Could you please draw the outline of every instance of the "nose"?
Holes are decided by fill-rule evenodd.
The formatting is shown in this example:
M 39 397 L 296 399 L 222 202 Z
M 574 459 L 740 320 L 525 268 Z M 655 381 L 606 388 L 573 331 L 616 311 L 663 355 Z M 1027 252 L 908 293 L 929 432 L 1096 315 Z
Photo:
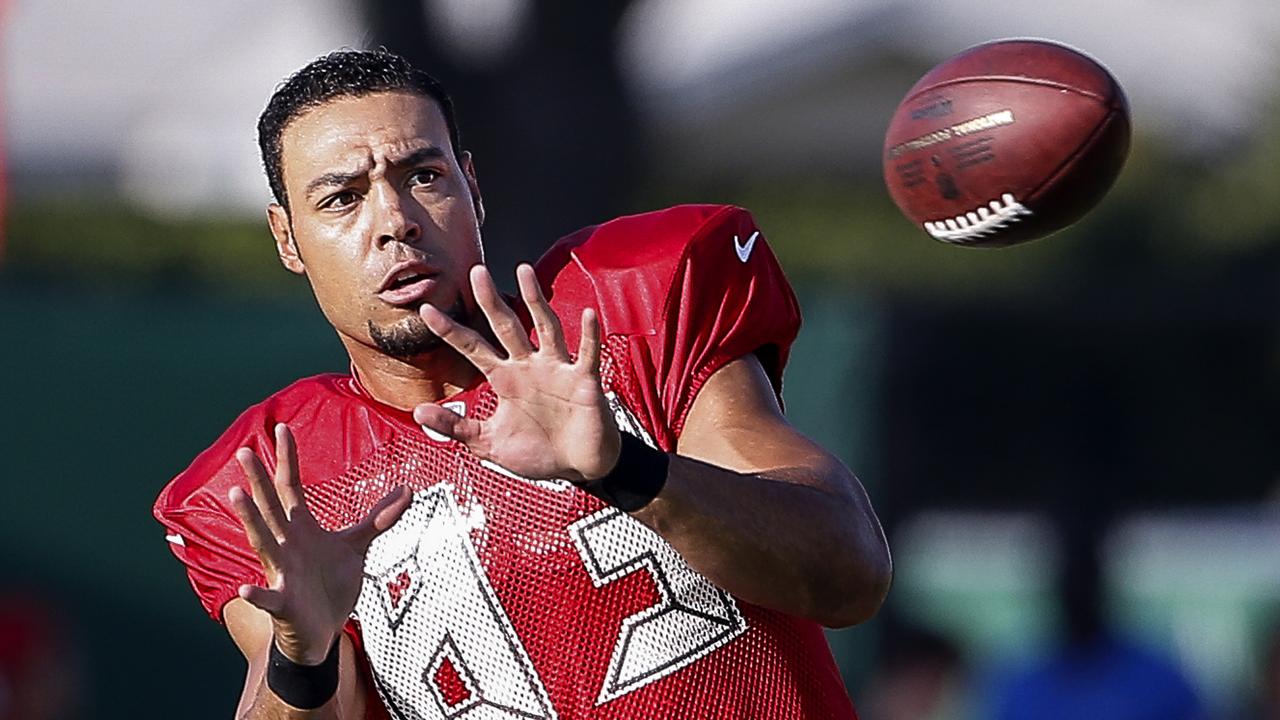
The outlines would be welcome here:
M 421 237 L 421 226 L 405 212 L 404 202 L 397 191 L 387 183 L 379 183 L 373 190 L 372 210 L 374 214 L 373 223 L 373 235 L 377 246 L 383 246 L 394 241 L 410 244 L 414 243 Z

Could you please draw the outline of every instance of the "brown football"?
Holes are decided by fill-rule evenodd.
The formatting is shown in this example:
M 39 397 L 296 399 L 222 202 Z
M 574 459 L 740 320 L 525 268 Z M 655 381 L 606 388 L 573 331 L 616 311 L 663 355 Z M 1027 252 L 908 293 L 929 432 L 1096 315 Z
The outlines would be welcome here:
M 937 240 L 964 246 L 998 247 L 1043 237 L 1072 224 L 1095 206 L 1114 182 L 1127 156 L 1130 134 L 1129 112 L 1123 92 L 1111 74 L 1095 61 L 1061 44 L 1040 40 L 1000 40 L 971 48 L 935 66 L 910 89 L 892 117 L 885 139 L 883 169 L 890 196 L 905 215 Z

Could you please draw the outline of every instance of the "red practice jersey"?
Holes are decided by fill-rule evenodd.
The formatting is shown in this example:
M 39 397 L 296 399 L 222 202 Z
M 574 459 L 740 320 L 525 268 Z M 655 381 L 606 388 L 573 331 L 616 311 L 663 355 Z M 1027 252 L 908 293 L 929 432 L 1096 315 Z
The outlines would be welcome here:
M 692 570 L 662 538 L 631 517 L 564 482 L 527 480 L 470 454 L 463 446 L 414 423 L 410 414 L 376 402 L 351 376 L 326 375 L 300 381 L 250 409 L 161 494 L 154 509 L 205 608 L 215 620 L 242 583 L 264 584 L 263 572 L 226 498 L 230 488 L 247 484 L 232 454 L 242 445 L 273 458 L 272 426 L 284 421 L 295 433 L 308 505 L 322 525 L 335 530 L 355 523 L 398 484 L 414 489 L 414 501 L 397 524 L 373 542 L 366 559 L 364 584 L 349 630 L 367 660 L 366 672 L 380 699 L 371 697 L 370 717 L 506 719 L 793 718 L 851 719 L 856 716 L 818 624 L 739 601 Z M 748 212 L 725 206 L 683 206 L 615 220 L 563 238 L 537 265 L 538 274 L 575 347 L 582 308 L 597 308 L 604 334 L 601 377 L 621 429 L 670 452 L 701 383 L 732 359 L 756 352 L 779 391 L 783 366 L 799 325 L 798 303 Z M 441 402 L 443 406 L 468 417 L 487 418 L 497 407 L 493 391 L 483 382 Z

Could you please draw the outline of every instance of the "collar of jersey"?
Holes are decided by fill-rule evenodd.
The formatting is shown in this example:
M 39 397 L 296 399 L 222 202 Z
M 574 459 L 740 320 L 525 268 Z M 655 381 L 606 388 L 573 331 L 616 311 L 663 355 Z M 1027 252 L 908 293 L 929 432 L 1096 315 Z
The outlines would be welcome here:
M 363 386 L 354 363 L 349 363 L 349 387 L 352 393 L 367 404 L 374 406 L 381 412 L 392 415 L 416 427 L 417 423 L 412 419 L 412 411 L 400 409 L 380 401 L 375 397 Z M 482 374 L 477 374 L 477 378 L 470 384 L 452 395 L 439 399 L 436 404 L 461 401 L 468 411 L 472 407 L 471 396 L 475 390 L 487 382 Z

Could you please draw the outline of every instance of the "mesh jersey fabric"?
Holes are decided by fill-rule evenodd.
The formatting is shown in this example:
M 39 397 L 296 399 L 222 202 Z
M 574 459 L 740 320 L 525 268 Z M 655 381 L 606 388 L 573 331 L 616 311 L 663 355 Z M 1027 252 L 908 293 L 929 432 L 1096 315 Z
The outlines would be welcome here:
M 349 629 L 367 661 L 363 668 L 381 701 L 370 701 L 370 717 L 423 718 L 854 718 L 854 712 L 818 624 L 741 602 L 693 572 L 664 540 L 634 519 L 566 483 L 525 479 L 470 454 L 462 445 L 417 426 L 408 413 L 377 403 L 352 376 L 326 375 L 300 381 L 250 409 L 163 491 L 154 508 L 206 611 L 216 620 L 241 583 L 264 583 L 262 570 L 226 500 L 228 489 L 245 483 L 232 454 L 243 445 L 272 458 L 272 425 L 285 421 L 295 433 L 308 506 L 324 526 L 335 530 L 357 522 L 387 491 L 404 484 L 416 493 L 408 512 L 372 545 L 365 563 L 364 585 Z M 725 206 L 682 206 L 590 227 L 559 241 L 535 267 L 565 325 L 568 347 L 577 347 L 577 318 L 584 307 L 596 307 L 603 328 L 602 381 L 621 429 L 671 451 L 700 384 L 726 362 L 752 352 L 759 354 L 778 392 L 787 351 L 799 327 L 799 306 L 748 212 Z M 491 416 L 497 400 L 487 383 L 481 382 L 441 403 L 451 411 L 481 419 Z

